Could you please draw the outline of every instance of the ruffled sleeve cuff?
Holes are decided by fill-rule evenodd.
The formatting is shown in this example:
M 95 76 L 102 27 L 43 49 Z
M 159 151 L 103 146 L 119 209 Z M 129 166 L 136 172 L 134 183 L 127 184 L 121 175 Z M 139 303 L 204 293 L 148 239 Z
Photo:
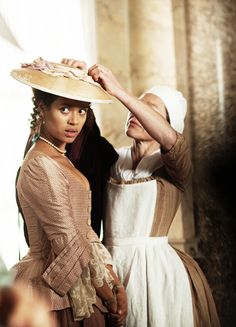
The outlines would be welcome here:
M 84 269 L 88 266 L 89 260 L 91 257 L 91 246 L 80 236 L 82 235 L 76 234 L 71 240 L 63 250 L 56 257 L 45 271 L 42 276 L 43 280 L 57 293 L 61 296 L 63 296 L 68 292 L 78 279 L 82 273 L 83 269 Z
M 94 312 L 92 307 L 96 302 L 96 291 L 94 285 L 100 287 L 106 282 L 112 289 L 114 284 L 114 280 L 106 266 L 113 263 L 112 262 L 110 255 L 104 246 L 99 242 L 93 242 L 92 247 L 91 258 L 88 264 L 88 266 L 83 269 L 83 272 L 69 292 L 72 301 L 72 305 L 74 320 L 81 320 L 89 317 Z

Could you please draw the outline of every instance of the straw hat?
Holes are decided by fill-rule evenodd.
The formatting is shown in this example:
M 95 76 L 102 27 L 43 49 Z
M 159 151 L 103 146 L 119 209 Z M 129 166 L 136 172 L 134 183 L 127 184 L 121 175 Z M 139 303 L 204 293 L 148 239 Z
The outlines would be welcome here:
M 108 93 L 97 83 L 83 70 L 59 63 L 49 62 L 41 58 L 37 58 L 33 63 L 27 64 L 22 64 L 20 69 L 15 69 L 11 71 L 11 76 L 17 80 L 36 89 L 63 97 L 81 101 L 96 103 L 111 103 L 112 101 Z

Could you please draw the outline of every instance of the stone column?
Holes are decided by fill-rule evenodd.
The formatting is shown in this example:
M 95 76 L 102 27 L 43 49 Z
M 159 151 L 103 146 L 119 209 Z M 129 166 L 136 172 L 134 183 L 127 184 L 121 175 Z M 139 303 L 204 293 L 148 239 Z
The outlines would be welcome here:
M 112 70 L 123 86 L 130 90 L 131 86 L 129 58 L 130 58 L 129 35 L 128 0 L 111 1 L 109 0 L 98 0 L 95 2 L 96 6 L 96 16 L 97 38 L 97 46 L 98 62 L 112 69 Z M 97 109 L 97 114 L 100 114 L 99 120 L 101 129 L 105 137 L 116 147 L 122 146 L 130 144 L 130 140 L 125 136 L 124 127 L 127 115 L 127 110 L 117 101 L 115 99 L 112 105 L 107 105 L 99 106 L 99 112 Z
M 172 5 L 171 0 L 163 0 L 159 1 L 153 0 L 129 0 L 130 48 L 130 64 L 132 84 L 132 89 L 135 94 L 139 95 L 150 87 L 158 83 L 165 84 L 176 87 L 176 77 L 175 56 L 172 11 Z

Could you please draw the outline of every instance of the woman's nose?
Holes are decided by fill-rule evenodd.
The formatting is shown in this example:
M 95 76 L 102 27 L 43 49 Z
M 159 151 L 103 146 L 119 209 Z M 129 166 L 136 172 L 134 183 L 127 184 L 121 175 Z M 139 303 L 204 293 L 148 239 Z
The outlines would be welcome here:
M 74 125 L 78 124 L 78 116 L 77 112 L 71 112 L 70 116 L 69 117 L 68 122 L 70 125 Z

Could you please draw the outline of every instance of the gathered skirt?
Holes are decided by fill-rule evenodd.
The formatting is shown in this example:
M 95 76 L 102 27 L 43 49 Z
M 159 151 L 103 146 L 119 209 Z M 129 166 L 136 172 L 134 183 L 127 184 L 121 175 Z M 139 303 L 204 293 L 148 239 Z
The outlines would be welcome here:
M 72 308 L 68 308 L 61 310 L 52 311 L 52 315 L 55 320 L 56 320 L 57 326 L 58 327 L 95 327 L 93 326 L 100 327 L 105 327 L 105 314 L 102 312 L 94 305 L 94 307 L 93 305 L 94 313 L 92 313 L 90 317 L 80 321 L 75 321 L 73 318 L 73 313 Z
M 117 273 L 126 288 L 129 309 L 125 327 L 219 327 L 220 325 L 215 305 L 209 285 L 202 271 L 195 260 L 188 255 L 176 249 L 169 245 L 167 237 L 136 237 L 134 238 L 124 238 L 120 239 L 116 238 L 106 240 L 106 245 L 112 256 L 114 261 L 117 265 Z

